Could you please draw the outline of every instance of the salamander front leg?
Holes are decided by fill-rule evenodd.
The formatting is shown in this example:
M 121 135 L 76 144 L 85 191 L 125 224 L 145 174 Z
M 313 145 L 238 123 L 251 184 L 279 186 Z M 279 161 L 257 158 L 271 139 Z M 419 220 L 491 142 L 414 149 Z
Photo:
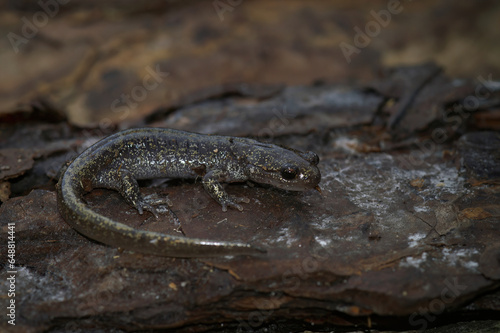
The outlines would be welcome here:
M 243 207 L 239 203 L 243 202 L 248 204 L 250 201 L 248 198 L 242 197 L 229 196 L 220 183 L 222 181 L 227 180 L 227 173 L 223 171 L 214 170 L 209 172 L 203 177 L 202 182 L 205 189 L 211 197 L 215 200 L 222 206 L 222 210 L 225 212 L 227 211 L 227 207 L 232 207 L 238 209 L 239 211 L 243 211 Z

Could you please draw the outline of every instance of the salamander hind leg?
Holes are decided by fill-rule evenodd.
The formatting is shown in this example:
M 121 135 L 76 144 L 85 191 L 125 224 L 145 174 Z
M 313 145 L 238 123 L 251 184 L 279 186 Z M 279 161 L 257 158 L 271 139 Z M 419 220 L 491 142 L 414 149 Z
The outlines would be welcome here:
M 140 191 L 137 181 L 129 171 L 125 169 L 118 170 L 112 170 L 104 172 L 97 177 L 94 186 L 97 187 L 102 187 L 118 191 L 129 205 L 133 206 L 142 215 L 144 210 L 151 212 L 157 219 L 158 217 L 157 210 L 153 207 L 156 205 L 168 204 L 170 207 L 172 204 L 168 198 L 161 198 L 156 195 L 152 195 L 144 197 Z
M 242 197 L 229 196 L 220 183 L 220 182 L 225 180 L 227 177 L 226 173 L 223 171 L 214 170 L 209 172 L 203 177 L 202 182 L 205 189 L 211 197 L 215 200 L 222 206 L 222 210 L 225 212 L 227 211 L 227 207 L 232 207 L 238 209 L 239 211 L 243 211 L 243 207 L 239 203 L 243 202 L 248 204 L 250 201 L 248 198 Z

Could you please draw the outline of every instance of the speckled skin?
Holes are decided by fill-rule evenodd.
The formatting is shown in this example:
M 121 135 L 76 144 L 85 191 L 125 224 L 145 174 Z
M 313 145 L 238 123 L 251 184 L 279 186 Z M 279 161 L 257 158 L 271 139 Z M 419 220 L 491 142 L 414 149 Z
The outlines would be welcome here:
M 133 251 L 157 255 L 176 257 L 201 257 L 222 255 L 257 254 L 265 251 L 245 243 L 221 242 L 173 236 L 154 232 L 138 230 L 94 212 L 86 206 L 82 199 L 83 194 L 94 188 L 108 188 L 120 192 L 127 202 L 134 207 L 142 214 L 144 208 L 157 216 L 151 202 L 141 196 L 136 179 L 167 178 L 201 178 L 204 187 L 211 197 L 221 204 L 224 211 L 229 207 L 244 210 L 238 202 L 248 202 L 248 199 L 229 196 L 220 183 L 239 182 L 248 180 L 272 185 L 283 189 L 299 191 L 316 188 L 321 178 L 317 165 L 319 160 L 315 153 L 291 150 L 245 138 L 205 135 L 168 129 L 152 128 L 142 128 L 123 131 L 107 137 L 89 148 L 76 158 L 63 173 L 57 186 L 59 211 L 66 221 L 76 230 L 90 238 L 109 245 Z

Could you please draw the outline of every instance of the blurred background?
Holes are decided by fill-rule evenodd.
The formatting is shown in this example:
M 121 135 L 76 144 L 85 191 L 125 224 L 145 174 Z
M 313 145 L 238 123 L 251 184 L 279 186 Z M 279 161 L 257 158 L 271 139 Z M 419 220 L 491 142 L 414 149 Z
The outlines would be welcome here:
M 35 1 L 0 1 L 0 27 L 2 38 L 0 42 L 0 115 L 15 112 L 31 112 L 45 108 L 55 109 L 68 116 L 71 123 L 84 127 L 133 122 L 158 109 L 180 104 L 194 94 L 230 84 L 305 85 L 315 82 L 352 83 L 361 84 L 376 79 L 383 67 L 434 62 L 443 67 L 447 75 L 453 78 L 475 79 L 480 76 L 498 81 L 500 71 L 500 2 L 491 0 L 480 1 L 428 0 L 410 1 L 381 0 L 371 1 L 280 0 L 146 1 L 47 0 Z

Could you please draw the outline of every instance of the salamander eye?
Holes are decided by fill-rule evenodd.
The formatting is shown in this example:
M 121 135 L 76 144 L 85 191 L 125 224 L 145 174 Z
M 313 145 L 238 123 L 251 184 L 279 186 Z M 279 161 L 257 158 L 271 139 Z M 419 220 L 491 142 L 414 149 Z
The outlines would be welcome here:
M 284 166 L 281 170 L 281 176 L 286 180 L 292 180 L 297 176 L 298 172 L 297 168 L 296 168 L 292 166 Z

